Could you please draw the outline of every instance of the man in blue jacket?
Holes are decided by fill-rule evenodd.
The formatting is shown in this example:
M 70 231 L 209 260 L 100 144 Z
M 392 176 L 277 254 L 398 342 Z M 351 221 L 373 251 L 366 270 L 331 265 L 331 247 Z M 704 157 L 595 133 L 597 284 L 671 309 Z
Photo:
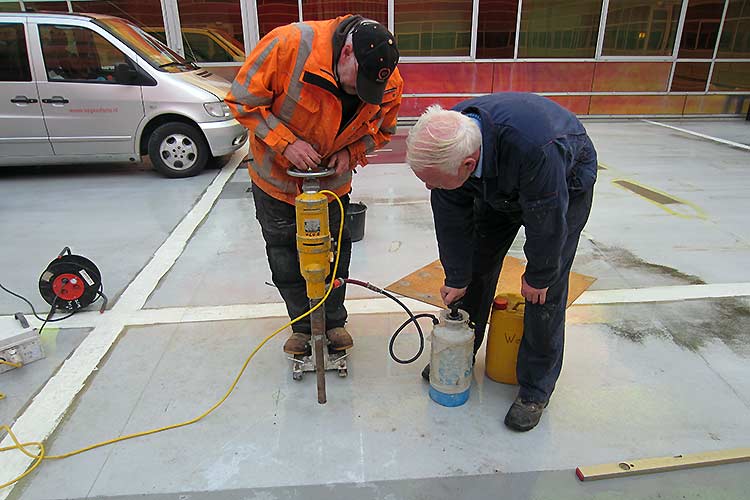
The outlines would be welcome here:
M 548 99 L 533 94 L 517 93 L 498 93 L 464 101 L 449 111 L 433 105 L 420 118 L 407 138 L 407 163 L 431 191 L 431 201 L 441 261 L 446 277 L 440 294 L 446 306 L 456 302 L 469 313 L 475 325 L 474 353 L 480 348 L 503 260 L 522 225 L 526 229 L 524 251 L 528 262 L 521 284 L 521 293 L 526 300 L 523 338 L 519 349 L 517 372 L 520 387 L 518 395 L 505 417 L 505 424 L 514 430 L 528 431 L 537 425 L 553 391 L 562 366 L 565 314 L 569 274 L 581 232 L 589 216 L 597 170 L 596 151 L 584 128 L 575 115 Z M 422 374 L 429 380 L 429 364 Z

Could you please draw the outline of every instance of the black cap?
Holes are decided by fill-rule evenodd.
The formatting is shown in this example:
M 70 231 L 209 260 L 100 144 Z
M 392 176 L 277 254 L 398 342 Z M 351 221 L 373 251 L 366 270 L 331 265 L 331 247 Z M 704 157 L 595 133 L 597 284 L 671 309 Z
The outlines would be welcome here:
M 386 85 L 398 62 L 399 54 L 394 37 L 383 25 L 375 21 L 365 20 L 352 30 L 353 49 L 359 67 L 357 75 L 356 90 L 359 97 L 364 101 L 371 104 L 381 104 Z

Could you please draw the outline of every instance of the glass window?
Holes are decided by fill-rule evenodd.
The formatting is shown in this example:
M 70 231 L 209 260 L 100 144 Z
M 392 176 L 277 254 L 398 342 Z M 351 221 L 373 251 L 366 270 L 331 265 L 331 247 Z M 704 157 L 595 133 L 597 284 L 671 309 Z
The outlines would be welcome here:
M 292 23 L 299 21 L 298 3 L 297 0 L 256 0 L 258 15 L 259 29 L 261 38 L 277 27 Z
M 522 58 L 547 57 L 553 58 L 558 57 L 592 58 L 595 56 L 602 2 L 601 0 L 523 0 L 522 5 L 521 24 L 519 42 L 518 56 Z
M 352 0 L 348 1 L 338 0 L 302 0 L 303 16 L 303 20 L 322 20 L 331 19 L 347 13 L 359 14 L 365 17 L 379 22 L 387 27 L 387 0 Z
M 187 59 L 200 62 L 244 62 L 244 42 L 240 4 L 240 0 L 180 0 L 179 7 L 184 52 Z
M 722 58 L 750 58 L 750 0 L 729 0 L 729 4 L 719 46 L 717 57 Z
M 0 0 L 0 12 L 21 12 L 20 3 L 16 0 Z
M 94 83 L 117 83 L 115 77 L 115 69 L 118 64 L 129 64 L 127 58 L 122 52 L 101 36 L 93 31 L 85 28 L 70 26 L 40 25 L 39 32 L 48 81 L 68 81 Z
M 718 31 L 725 2 L 721 0 L 689 0 L 679 51 L 679 58 L 712 58 L 717 39 Z
M 430 4 L 430 9 L 425 9 L 425 0 L 395 0 L 395 34 L 401 56 L 469 56 L 470 50 L 472 7 L 472 0 L 438 0 Z
M 710 90 L 715 91 L 746 91 L 750 90 L 750 63 L 746 62 L 715 62 L 713 71 Z
M 119 17 L 128 20 L 137 25 L 146 29 L 163 29 L 164 23 L 162 13 L 160 0 L 94 0 L 90 1 L 84 0 L 72 0 L 73 12 L 101 14 L 109 15 Z
M 517 0 L 482 0 L 479 4 L 479 12 L 477 42 L 477 58 L 512 58 L 514 55 L 518 2 Z
M 691 92 L 689 91 L 701 92 L 705 91 L 710 66 L 710 62 L 678 62 L 676 65 L 671 88 L 672 91 L 678 91 Z
M 25 0 L 24 2 L 25 10 L 29 12 L 36 11 L 45 11 L 64 12 L 68 12 L 68 3 L 64 0 L 58 0 L 36 1 L 29 1 Z
M 23 25 L 19 23 L 4 23 L 0 25 L 0 81 L 5 82 L 14 82 L 31 81 L 31 76 L 27 50 L 24 29 Z
M 211 29 L 183 28 L 182 33 L 183 45 L 186 59 L 197 62 L 245 62 L 244 49 L 240 45 L 242 42 L 232 37 L 226 32 Z
M 181 56 L 170 49 L 153 35 L 145 32 L 140 28 L 129 22 L 118 18 L 110 17 L 98 20 L 97 23 L 111 33 L 137 53 L 152 66 L 164 72 L 181 72 L 194 70 L 197 66 L 187 61 Z
M 672 54 L 683 0 L 610 0 L 607 17 L 602 54 L 606 56 L 667 56 Z

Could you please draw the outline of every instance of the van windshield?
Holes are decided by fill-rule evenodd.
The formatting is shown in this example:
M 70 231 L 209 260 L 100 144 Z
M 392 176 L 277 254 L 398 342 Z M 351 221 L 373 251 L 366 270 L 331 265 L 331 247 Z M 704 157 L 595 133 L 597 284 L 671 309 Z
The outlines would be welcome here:
M 199 68 L 196 64 L 188 61 L 165 45 L 157 39 L 131 23 L 118 18 L 99 18 L 95 22 L 114 35 L 133 50 L 155 68 L 165 72 L 175 73 L 191 71 Z

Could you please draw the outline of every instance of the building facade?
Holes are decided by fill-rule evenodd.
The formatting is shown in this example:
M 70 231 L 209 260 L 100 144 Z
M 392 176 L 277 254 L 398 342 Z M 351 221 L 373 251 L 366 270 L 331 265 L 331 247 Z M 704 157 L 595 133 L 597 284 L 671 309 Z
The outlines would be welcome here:
M 399 67 L 406 83 L 401 118 L 417 117 L 427 105 L 438 102 L 447 107 L 465 98 L 497 91 L 532 91 L 550 97 L 580 115 L 745 115 L 750 103 L 750 0 L 434 0 L 429 3 L 419 0 L 53 0 L 44 1 L 0 0 L 0 11 L 44 10 L 111 14 L 131 20 L 167 43 L 171 48 L 231 79 L 248 51 L 274 27 L 292 22 L 330 18 L 346 13 L 359 13 L 387 25 L 397 38 L 402 57 Z

